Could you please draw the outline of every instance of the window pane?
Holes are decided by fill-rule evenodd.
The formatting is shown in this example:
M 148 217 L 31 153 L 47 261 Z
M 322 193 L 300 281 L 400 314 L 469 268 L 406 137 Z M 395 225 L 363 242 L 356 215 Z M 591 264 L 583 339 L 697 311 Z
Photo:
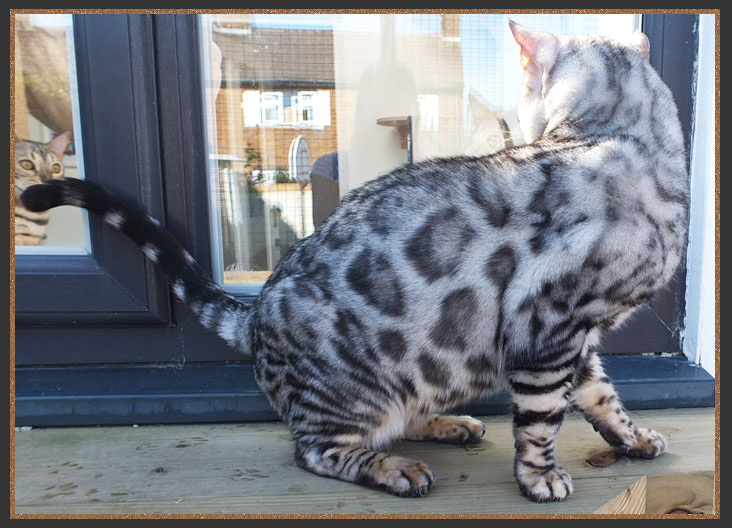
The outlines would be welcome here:
M 15 233 L 16 253 L 89 253 L 89 248 L 86 212 L 78 208 L 68 206 L 41 213 L 33 213 L 24 209 L 17 198 L 27 186 L 53 178 L 64 177 L 83 178 L 81 139 L 79 128 L 78 99 L 71 15 L 15 14 L 15 21 L 15 173 Z
M 293 244 L 316 229 L 347 192 L 399 165 L 438 156 L 488 154 L 523 142 L 515 114 L 522 77 L 518 52 L 504 15 L 280 14 L 201 15 L 204 82 L 206 95 L 215 273 L 223 284 L 261 284 Z M 510 15 L 519 23 L 556 34 L 591 33 L 621 36 L 638 30 L 640 19 L 635 15 Z

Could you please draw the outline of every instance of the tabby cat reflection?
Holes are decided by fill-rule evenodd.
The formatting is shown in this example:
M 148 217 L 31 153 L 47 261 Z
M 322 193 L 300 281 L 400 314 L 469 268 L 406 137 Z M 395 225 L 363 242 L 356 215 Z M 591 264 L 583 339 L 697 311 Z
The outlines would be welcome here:
M 514 471 L 520 492 L 533 501 L 565 500 L 574 491 L 571 477 L 554 458 L 554 446 L 566 409 L 576 407 L 611 446 L 624 455 L 647 458 L 659 456 L 668 447 L 662 434 L 636 425 L 623 407 L 595 352 L 600 336 L 646 302 L 672 278 L 684 249 L 688 204 L 687 175 L 682 135 L 672 95 L 648 63 L 649 42 L 641 32 L 624 42 L 585 36 L 556 36 L 509 23 L 519 48 L 524 77 L 518 116 L 527 144 L 486 156 L 435 159 L 401 167 L 352 191 L 314 234 L 300 241 L 280 263 L 253 304 L 242 304 L 209 279 L 190 255 L 157 223 L 91 183 L 71 179 L 53 180 L 27 190 L 22 201 L 36 212 L 67 203 L 87 208 L 130 237 L 169 275 L 176 298 L 189 304 L 204 325 L 254 361 L 257 384 L 292 432 L 298 465 L 317 474 L 383 489 L 398 496 L 424 496 L 436 480 L 427 464 L 388 453 L 389 442 L 404 439 L 462 444 L 480 441 L 486 427 L 471 417 L 440 414 L 477 397 L 505 389 L 511 394 L 516 453 Z
M 60 178 L 64 175 L 63 158 L 71 136 L 70 132 L 63 132 L 47 143 L 18 138 L 15 141 L 15 245 L 41 245 L 45 239 L 50 214 L 46 211 L 33 212 L 24 208 L 20 200 L 21 193 L 29 186 L 43 182 L 51 178 Z

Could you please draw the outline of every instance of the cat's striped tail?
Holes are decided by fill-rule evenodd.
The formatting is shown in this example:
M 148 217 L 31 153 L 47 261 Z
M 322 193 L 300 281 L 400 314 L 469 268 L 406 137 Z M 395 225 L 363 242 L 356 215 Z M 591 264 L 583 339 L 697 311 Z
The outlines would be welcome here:
M 172 284 L 172 289 L 176 296 L 196 313 L 204 327 L 214 331 L 230 345 L 246 354 L 250 352 L 249 328 L 251 313 L 250 306 L 238 301 L 212 280 L 190 255 L 157 220 L 141 212 L 92 182 L 70 178 L 58 178 L 27 188 L 21 196 L 22 203 L 30 211 L 38 212 L 64 205 L 82 207 L 103 219 L 106 224 L 124 233 L 140 246 L 145 255 L 167 275 Z

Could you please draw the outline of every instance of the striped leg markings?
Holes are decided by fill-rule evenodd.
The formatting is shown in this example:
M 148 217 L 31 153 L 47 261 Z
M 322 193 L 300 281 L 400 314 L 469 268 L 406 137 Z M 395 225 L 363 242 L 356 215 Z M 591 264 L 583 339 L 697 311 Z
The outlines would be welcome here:
M 353 443 L 343 443 L 334 440 L 315 443 L 296 442 L 296 460 L 301 467 L 320 475 L 384 490 L 395 495 L 403 497 L 421 497 L 427 494 L 434 480 L 434 475 L 427 465 L 421 462 L 391 454 L 368 449 Z
M 485 432 L 485 425 L 480 421 L 468 416 L 443 416 L 435 414 L 431 415 L 422 415 L 411 420 L 407 427 L 405 436 L 408 440 L 419 441 L 431 440 L 454 444 L 472 444 L 480 441 Z
M 571 370 L 555 369 L 544 372 L 532 371 L 519 371 L 509 374 L 509 388 L 513 402 L 515 448 L 514 474 L 523 495 L 535 502 L 562 500 L 570 496 L 573 491 L 572 477 L 555 461 L 554 454 L 555 439 L 561 425 L 568 404 L 567 399 L 571 386 L 572 375 Z
M 611 382 L 604 372 L 599 358 L 593 351 L 584 364 L 579 367 L 570 399 L 571 404 L 583 413 L 586 419 L 603 438 L 620 453 L 634 457 L 653 458 L 663 453 L 667 447 L 667 442 L 664 436 L 656 431 L 636 426 L 621 403 Z

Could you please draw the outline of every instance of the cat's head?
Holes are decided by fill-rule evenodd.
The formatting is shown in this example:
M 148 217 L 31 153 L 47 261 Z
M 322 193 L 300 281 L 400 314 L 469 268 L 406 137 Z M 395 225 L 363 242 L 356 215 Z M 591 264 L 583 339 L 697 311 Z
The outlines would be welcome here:
M 71 136 L 70 132 L 63 132 L 47 143 L 43 143 L 15 137 L 15 179 L 16 193 L 33 184 L 40 183 L 49 179 L 61 177 L 64 173 L 63 162 L 64 153 L 69 143 Z
M 523 85 L 519 103 L 518 116 L 521 129 L 527 142 L 535 141 L 546 131 L 564 120 L 581 119 L 592 113 L 593 109 L 601 110 L 612 106 L 620 98 L 641 97 L 647 96 L 646 90 L 639 86 L 640 70 L 651 69 L 648 64 L 650 47 L 648 39 L 643 33 L 637 32 L 623 41 L 600 37 L 571 35 L 557 37 L 551 34 L 532 30 L 509 20 L 509 27 L 520 50 L 521 65 L 524 72 Z

